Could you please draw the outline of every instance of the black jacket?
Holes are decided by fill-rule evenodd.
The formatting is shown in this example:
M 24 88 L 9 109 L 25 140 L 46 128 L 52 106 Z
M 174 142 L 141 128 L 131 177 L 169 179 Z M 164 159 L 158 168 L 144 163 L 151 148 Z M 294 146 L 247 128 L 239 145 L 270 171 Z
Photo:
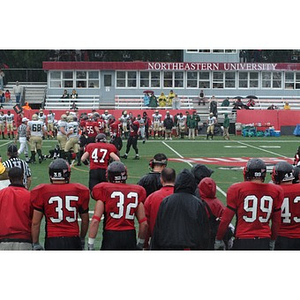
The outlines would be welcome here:
M 175 193 L 163 199 L 158 212 L 150 247 L 151 250 L 172 250 L 195 249 L 193 250 L 207 249 L 209 232 L 207 215 L 202 203 L 199 200 L 194 194 L 196 183 L 193 175 L 189 170 L 185 169 L 178 174 L 175 182 L 174 191 Z
M 145 175 L 139 180 L 137 184 L 144 187 L 146 191 L 147 196 L 154 192 L 155 191 L 159 190 L 162 186 L 160 179 L 160 177 L 161 173 L 157 172 L 150 172 L 149 174 Z

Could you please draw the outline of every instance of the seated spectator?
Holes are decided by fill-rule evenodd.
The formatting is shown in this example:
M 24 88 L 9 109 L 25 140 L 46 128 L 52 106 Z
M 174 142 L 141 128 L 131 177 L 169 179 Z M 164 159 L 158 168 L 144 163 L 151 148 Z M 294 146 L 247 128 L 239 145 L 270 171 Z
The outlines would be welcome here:
M 287 110 L 291 109 L 289 103 L 287 102 L 285 102 L 283 109 Z
M 66 89 L 65 89 L 61 97 L 61 99 L 67 99 L 69 98 L 69 95 Z M 61 101 L 64 102 L 63 100 Z
M 158 99 L 159 106 L 161 107 L 165 107 L 167 102 L 167 98 L 163 92 L 162 92 Z
M 73 89 L 71 95 L 71 97 L 69 98 L 76 99 L 78 98 L 78 94 L 75 89 Z
M 9 102 L 10 104 L 11 100 L 11 94 L 9 90 L 6 90 L 4 95 L 5 101 L 5 102 Z
M 24 109 L 22 110 L 31 110 L 31 108 L 28 103 L 29 102 L 25 102 L 25 104 L 22 108 Z
M 271 105 L 266 109 L 270 110 L 274 110 L 279 108 L 273 104 Z

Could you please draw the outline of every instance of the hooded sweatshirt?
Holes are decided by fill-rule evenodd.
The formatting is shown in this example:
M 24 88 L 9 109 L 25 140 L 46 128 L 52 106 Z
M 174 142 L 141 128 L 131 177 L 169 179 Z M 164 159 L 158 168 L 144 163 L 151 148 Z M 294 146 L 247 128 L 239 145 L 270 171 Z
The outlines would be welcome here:
M 216 185 L 215 181 L 211 178 L 207 177 L 202 179 L 198 186 L 200 197 L 201 199 L 207 203 L 213 214 L 216 218 L 220 218 L 225 208 L 225 206 L 216 196 Z
M 194 176 L 189 170 L 184 169 L 177 175 L 174 187 L 174 193 L 163 200 L 160 206 L 155 223 L 150 249 L 155 250 L 166 250 L 203 249 L 207 249 L 208 245 L 208 224 L 207 215 L 203 205 L 194 194 L 196 183 Z

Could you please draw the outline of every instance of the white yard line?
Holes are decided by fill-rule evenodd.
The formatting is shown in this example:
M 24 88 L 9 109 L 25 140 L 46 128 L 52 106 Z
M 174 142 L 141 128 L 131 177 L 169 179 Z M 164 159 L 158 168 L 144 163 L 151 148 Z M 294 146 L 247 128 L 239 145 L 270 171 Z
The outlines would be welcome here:
M 248 147 L 249 147 L 263 151 L 268 153 L 274 155 L 285 158 L 291 158 L 289 157 L 285 156 L 281 154 L 271 151 L 267 150 L 263 148 L 254 146 L 243 142 L 237 141 L 239 144 L 244 145 Z
M 183 159 L 184 157 L 174 149 L 166 143 L 163 141 L 162 143 L 172 151 L 178 156 Z M 219 192 L 226 198 L 226 194 L 222 189 L 217 186 L 218 187 L 216 187 Z M 182 160 L 182 161 L 186 163 L 191 167 L 194 165 L 188 161 Z

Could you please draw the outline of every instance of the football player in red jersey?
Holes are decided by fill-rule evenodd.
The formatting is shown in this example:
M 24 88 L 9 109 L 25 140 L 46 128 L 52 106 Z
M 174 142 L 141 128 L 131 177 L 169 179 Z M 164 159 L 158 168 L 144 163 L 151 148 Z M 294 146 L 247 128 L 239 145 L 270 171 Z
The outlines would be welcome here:
M 7 172 L 11 183 L 8 187 L 1 189 L 0 194 L 0 250 L 32 250 L 31 229 L 31 222 L 33 210 L 30 200 L 30 193 L 23 184 L 23 172 L 21 168 L 17 167 L 13 167 Z M 3 172 L 5 172 L 5 168 L 1 165 Z
M 295 177 L 294 169 L 292 165 L 284 161 L 280 161 L 273 168 L 272 176 L 272 180 L 276 185 L 280 185 L 284 193 L 284 199 L 281 208 L 281 224 L 275 244 L 275 250 L 300 250 L 300 206 L 298 202 L 300 201 L 300 195 L 299 184 L 292 184 Z
M 160 178 L 162 185 L 162 187 L 158 190 L 150 194 L 146 199 L 145 203 L 144 203 L 147 220 L 149 227 L 149 237 L 151 237 L 153 233 L 156 218 L 159 208 L 160 204 L 165 197 L 168 196 L 174 192 L 174 186 L 176 175 L 176 173 L 174 169 L 170 168 L 164 168 L 161 172 Z M 148 246 L 146 241 L 146 249 L 147 247 Z
M 87 165 L 87 160 L 89 159 L 90 166 L 89 177 L 89 188 L 91 192 L 93 188 L 96 184 L 106 181 L 106 172 L 110 159 L 117 161 L 119 161 L 118 151 L 116 147 L 112 144 L 106 143 L 106 136 L 103 132 L 97 135 L 94 143 L 91 143 L 86 146 L 85 151 L 81 158 L 82 162 Z
M 112 116 L 109 120 L 110 136 L 111 138 L 110 143 L 115 145 L 118 150 L 120 151 L 122 148 L 123 144 L 121 136 L 122 134 L 122 122 L 121 124 L 120 120 L 117 120 Z
M 126 151 L 125 153 L 121 158 L 127 159 L 131 146 L 132 146 L 136 154 L 134 159 L 138 159 L 140 158 L 139 156 L 137 144 L 139 133 L 139 123 L 136 119 L 136 121 L 130 122 L 130 129 L 129 136 L 127 142 Z
M 264 182 L 266 174 L 266 165 L 261 159 L 251 158 L 244 169 L 244 182 L 232 184 L 227 191 L 227 206 L 223 213 L 216 237 L 215 246 L 215 250 L 224 249 L 224 244 L 223 239 L 228 226 L 234 215 L 236 214 L 236 227 L 235 238 L 233 245 L 233 250 L 265 250 L 274 249 L 275 242 L 281 222 L 280 216 L 281 212 L 281 206 L 283 199 L 283 191 L 279 186 Z M 268 223 L 272 222 L 271 228 Z
M 144 188 L 135 184 L 126 184 L 127 176 L 127 169 L 123 163 L 117 161 L 112 163 L 108 166 L 107 173 L 108 182 L 104 182 L 97 184 L 93 189 L 92 196 L 96 201 L 94 212 L 89 228 L 88 243 L 88 250 L 94 250 L 94 243 L 98 230 L 102 214 L 104 214 L 104 221 L 103 236 L 101 250 L 131 250 L 140 249 L 143 247 L 148 227 L 143 204 L 146 197 L 146 192 Z M 136 241 L 135 219 L 136 217 L 139 223 L 138 241 Z
M 31 229 L 33 246 L 34 250 L 41 250 L 41 246 L 39 243 L 39 236 L 41 221 L 44 214 L 46 222 L 45 250 L 80 250 L 84 249 L 84 243 L 89 223 L 89 204 L 90 194 L 88 188 L 81 184 L 77 183 L 69 183 L 71 171 L 69 164 L 63 158 L 58 158 L 49 165 L 49 170 L 50 184 L 41 184 L 35 187 L 31 192 L 31 202 L 34 209 Z M 78 217 L 78 213 L 81 218 L 81 226 L 79 230 Z

